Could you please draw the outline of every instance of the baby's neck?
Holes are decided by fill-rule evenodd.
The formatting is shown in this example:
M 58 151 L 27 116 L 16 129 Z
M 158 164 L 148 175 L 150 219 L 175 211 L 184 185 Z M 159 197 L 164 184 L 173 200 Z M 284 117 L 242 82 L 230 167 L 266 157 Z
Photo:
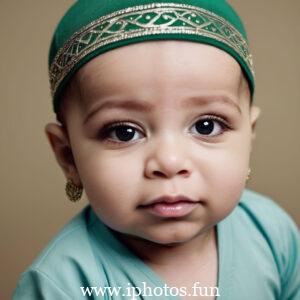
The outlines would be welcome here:
M 117 238 L 122 242 L 133 252 L 146 263 L 153 266 L 164 266 L 166 267 L 174 265 L 178 266 L 180 261 L 184 264 L 196 262 L 201 264 L 201 262 L 205 263 L 209 254 L 210 250 L 217 247 L 217 242 L 216 231 L 215 226 L 187 241 L 180 243 L 169 244 L 167 245 L 155 243 L 147 240 L 127 235 L 115 231 Z

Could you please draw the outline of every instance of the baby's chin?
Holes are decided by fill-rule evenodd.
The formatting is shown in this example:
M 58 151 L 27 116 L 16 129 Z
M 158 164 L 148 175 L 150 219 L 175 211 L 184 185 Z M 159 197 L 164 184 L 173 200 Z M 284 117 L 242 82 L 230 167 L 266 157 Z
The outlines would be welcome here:
M 179 220 L 177 224 L 167 224 L 170 226 L 165 226 L 154 228 L 149 227 L 144 230 L 140 230 L 139 232 L 126 233 L 120 232 L 115 233 L 123 240 L 141 243 L 146 245 L 148 244 L 154 246 L 163 246 L 170 247 L 182 245 L 191 241 L 198 238 L 201 239 L 205 235 L 209 233 L 215 227 L 212 225 L 206 226 L 202 226 L 198 224 L 188 224 L 187 222 L 179 224 Z
M 152 242 L 163 246 L 177 246 L 182 245 L 197 239 L 197 238 L 201 239 L 201 237 L 208 233 L 209 230 L 205 229 L 206 230 L 202 229 L 199 228 L 198 230 L 193 229 L 177 230 L 170 234 L 164 234 L 162 233 L 156 236 L 152 235 L 150 238 Z

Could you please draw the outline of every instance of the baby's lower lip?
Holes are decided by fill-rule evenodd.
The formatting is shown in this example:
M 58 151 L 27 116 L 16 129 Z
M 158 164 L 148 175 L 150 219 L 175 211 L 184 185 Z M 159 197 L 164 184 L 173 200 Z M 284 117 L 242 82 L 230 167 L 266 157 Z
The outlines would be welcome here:
M 182 217 L 188 215 L 193 209 L 197 207 L 199 203 L 197 202 L 181 201 L 177 201 L 179 202 L 171 203 L 161 202 L 145 206 L 143 206 L 143 209 L 145 209 L 149 212 L 157 216 L 164 217 Z

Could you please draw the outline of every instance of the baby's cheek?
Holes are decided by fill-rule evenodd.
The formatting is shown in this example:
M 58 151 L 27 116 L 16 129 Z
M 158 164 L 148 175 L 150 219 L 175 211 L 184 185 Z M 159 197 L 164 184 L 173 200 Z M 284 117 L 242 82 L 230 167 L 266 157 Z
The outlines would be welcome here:
M 224 218 L 234 209 L 238 202 L 245 186 L 245 181 L 248 168 L 249 158 L 246 152 L 242 154 L 238 151 L 232 150 L 215 156 L 213 160 L 210 161 L 210 166 L 208 169 L 204 180 L 209 188 L 208 194 L 209 202 L 209 207 L 212 217 L 219 220 Z
M 90 196 L 91 200 L 102 202 L 109 202 L 111 204 L 108 206 L 114 209 L 117 205 L 120 210 L 127 206 L 133 205 L 134 197 L 139 178 L 138 174 L 139 170 L 137 165 L 132 163 L 130 160 L 119 157 L 108 157 L 100 154 L 98 157 L 91 158 L 85 162 L 83 173 L 84 186 L 88 195 Z

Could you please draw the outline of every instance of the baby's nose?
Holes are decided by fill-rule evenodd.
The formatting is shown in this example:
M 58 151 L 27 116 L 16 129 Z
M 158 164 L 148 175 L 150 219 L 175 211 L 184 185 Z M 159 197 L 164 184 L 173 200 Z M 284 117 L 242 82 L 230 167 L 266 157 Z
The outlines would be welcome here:
M 155 145 L 152 145 L 147 158 L 145 168 L 145 173 L 146 177 L 151 178 L 170 178 L 176 176 L 189 177 L 192 171 L 191 164 L 186 150 L 184 145 L 178 141 L 175 137 L 168 137 L 170 138 L 161 139 L 156 141 Z

